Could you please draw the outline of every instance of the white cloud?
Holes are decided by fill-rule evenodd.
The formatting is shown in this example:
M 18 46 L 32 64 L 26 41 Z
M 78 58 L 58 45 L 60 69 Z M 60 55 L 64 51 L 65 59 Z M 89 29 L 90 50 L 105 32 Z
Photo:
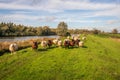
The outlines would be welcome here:
M 86 10 L 84 9 L 89 10 L 93 10 L 106 9 L 112 8 L 116 6 L 115 4 L 111 4 L 103 3 L 105 4 L 97 3 L 87 2 L 73 1 L 69 1 L 67 0 L 67 1 L 62 4 L 64 4 L 63 9 L 79 9 L 77 10 L 81 9 Z
M 52 16 L 42 16 L 37 20 L 40 22 L 54 22 L 57 18 L 58 17 Z
M 54 10 L 56 11 L 61 10 L 59 11 L 68 10 L 74 10 L 72 9 L 81 10 L 79 9 L 93 10 L 108 9 L 115 7 L 116 7 L 116 4 L 112 4 L 102 3 L 103 4 L 99 3 L 93 3 L 87 0 L 81 1 L 83 0 L 75 0 L 77 1 L 71 0 L 44 0 L 46 1 L 33 0 L 28 2 L 27 0 L 26 1 L 24 0 L 19 0 L 17 1 L 17 0 L 11 3 L 0 3 L 0 8 L 5 9 L 26 9 L 39 10 L 43 10 L 50 11 L 50 10 L 54 11 Z
M 112 24 L 116 24 L 120 23 L 120 20 L 108 20 L 106 23 L 110 25 Z
M 120 17 L 120 13 L 119 15 L 120 11 L 120 6 L 116 6 L 116 7 L 110 9 L 99 11 L 93 13 L 93 16 L 113 16 Z
M 31 9 L 35 9 L 33 7 L 25 5 L 14 4 L 10 3 L 11 4 L 5 3 L 0 3 L 0 9 L 13 9 L 14 11 L 14 9 L 18 10 L 22 9 L 26 9 L 30 10 Z
M 18 22 L 19 21 L 20 22 L 28 20 L 37 20 L 38 17 L 37 16 L 33 16 L 21 14 L 6 14 L 8 15 L 1 14 L 3 15 L 0 15 L 1 20 L 0 21 L 3 22 Z
M 10 3 L 0 3 L 0 9 L 4 9 L 17 10 L 33 10 L 46 11 L 50 13 L 56 13 L 63 12 L 63 14 L 65 10 L 97 10 L 99 11 L 91 12 L 92 13 L 87 12 L 86 15 L 81 15 L 83 18 L 83 16 L 85 17 L 89 17 L 104 16 L 118 16 L 119 18 L 120 14 L 119 15 L 120 11 L 120 5 L 116 5 L 115 3 L 93 3 L 88 0 L 29 0 L 31 1 L 25 0 L 17 0 L 15 1 L 14 1 Z

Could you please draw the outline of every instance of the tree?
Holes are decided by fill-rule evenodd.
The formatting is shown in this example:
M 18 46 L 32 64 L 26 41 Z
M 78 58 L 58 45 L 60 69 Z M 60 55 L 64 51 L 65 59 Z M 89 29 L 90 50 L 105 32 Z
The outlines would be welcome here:
M 94 28 L 92 32 L 94 33 L 92 34 L 97 34 L 101 33 L 101 31 L 97 29 Z
M 42 34 L 45 35 L 49 35 L 51 31 L 50 30 L 49 26 L 45 26 L 41 29 L 43 29 Z
M 37 33 L 35 33 L 39 36 L 42 35 L 42 31 L 43 33 L 42 28 L 43 27 L 38 27 L 37 29 L 36 27 Z
M 70 32 L 66 32 L 66 36 L 71 36 Z
M 113 29 L 112 32 L 113 34 L 117 34 L 118 32 L 118 30 L 117 29 Z
M 60 22 L 58 25 L 57 30 L 57 34 L 60 36 L 66 36 L 66 35 L 68 28 L 67 24 L 64 22 Z

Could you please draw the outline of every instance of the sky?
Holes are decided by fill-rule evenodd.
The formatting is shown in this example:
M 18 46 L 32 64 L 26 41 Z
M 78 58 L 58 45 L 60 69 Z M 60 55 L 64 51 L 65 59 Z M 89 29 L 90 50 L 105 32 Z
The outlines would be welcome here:
M 63 22 L 67 23 L 69 29 L 90 29 L 90 30 L 95 28 L 104 31 L 109 32 L 113 30 L 113 29 L 117 29 L 120 33 L 120 0 L 0 0 L 0 22 L 12 22 L 16 24 L 22 24 L 28 26 L 32 26 L 36 27 L 41 26 L 48 26 L 51 28 L 56 28 L 60 22 L 65 21 Z

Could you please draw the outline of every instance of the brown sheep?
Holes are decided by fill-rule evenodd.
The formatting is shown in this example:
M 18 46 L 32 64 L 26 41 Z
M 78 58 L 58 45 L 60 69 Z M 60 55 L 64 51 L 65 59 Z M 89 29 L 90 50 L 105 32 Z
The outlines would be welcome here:
M 38 47 L 38 43 L 35 41 L 33 41 L 32 44 L 32 49 L 37 49 Z
M 50 40 L 49 41 L 48 39 L 47 44 L 49 48 L 52 46 L 53 42 Z

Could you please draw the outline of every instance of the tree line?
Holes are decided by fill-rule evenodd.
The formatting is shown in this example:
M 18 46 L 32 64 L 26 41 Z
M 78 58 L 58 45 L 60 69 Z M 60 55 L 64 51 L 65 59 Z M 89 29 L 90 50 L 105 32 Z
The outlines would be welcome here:
M 56 28 L 50 28 L 49 26 L 45 26 L 41 27 L 43 26 L 36 27 L 28 26 L 20 25 L 22 24 L 17 25 L 13 23 L 7 23 L 1 22 L 0 25 L 0 37 L 7 36 L 36 36 L 51 35 L 56 35 L 63 36 L 67 36 L 71 34 L 82 34 L 80 33 L 89 34 L 95 34 L 106 33 L 103 31 L 101 31 L 97 29 L 90 30 L 86 29 L 68 29 L 68 27 L 67 23 L 63 22 L 60 22 Z M 113 29 L 111 32 L 111 33 L 116 34 L 118 33 L 118 30 L 117 29 Z
M 48 35 L 55 35 L 56 33 L 55 34 L 54 29 L 52 30 L 49 26 L 45 26 L 41 27 L 42 26 L 38 27 L 36 27 L 28 26 L 30 27 L 22 25 L 21 24 L 17 25 L 13 23 L 2 23 L 4 22 L 0 23 L 0 36 L 35 36 Z

